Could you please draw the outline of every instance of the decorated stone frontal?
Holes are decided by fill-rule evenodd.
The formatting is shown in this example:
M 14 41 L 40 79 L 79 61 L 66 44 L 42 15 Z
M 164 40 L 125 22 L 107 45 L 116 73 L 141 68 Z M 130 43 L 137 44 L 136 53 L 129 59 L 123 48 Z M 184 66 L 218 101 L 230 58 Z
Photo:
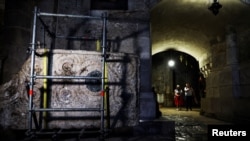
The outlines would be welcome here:
M 73 109 L 82 108 L 87 109 L 100 108 L 102 103 L 102 97 L 101 93 L 102 89 L 102 79 L 89 79 L 92 78 L 101 78 L 105 75 L 104 84 L 104 88 L 109 91 L 104 97 L 105 101 L 104 106 L 105 112 L 105 121 L 108 114 L 110 117 L 110 126 L 114 127 L 118 127 L 126 125 L 131 126 L 137 125 L 139 120 L 138 101 L 138 86 L 139 82 L 138 75 L 138 68 L 139 64 L 137 56 L 132 54 L 116 53 L 108 53 L 104 65 L 106 69 L 102 70 L 103 62 L 103 55 L 99 52 L 91 51 L 69 50 L 48 50 L 40 49 L 36 51 L 34 71 L 35 72 L 34 95 L 33 94 L 34 109 L 41 109 L 45 108 L 50 109 L 62 109 L 66 108 Z M 27 128 L 28 122 L 28 109 L 29 103 L 27 90 L 30 78 L 31 57 L 25 63 L 19 73 L 12 78 L 9 82 L 4 84 L 0 88 L 1 96 L 0 109 L 2 126 L 7 126 L 11 128 Z M 100 127 L 100 123 L 101 111 L 94 111 L 88 110 L 86 111 L 59 111 L 37 112 L 36 113 L 37 118 L 42 121 L 47 128 L 77 128 Z M 73 78 L 62 79 L 58 78 L 65 76 L 72 76 Z M 40 78 L 43 76 L 51 76 L 51 78 Z

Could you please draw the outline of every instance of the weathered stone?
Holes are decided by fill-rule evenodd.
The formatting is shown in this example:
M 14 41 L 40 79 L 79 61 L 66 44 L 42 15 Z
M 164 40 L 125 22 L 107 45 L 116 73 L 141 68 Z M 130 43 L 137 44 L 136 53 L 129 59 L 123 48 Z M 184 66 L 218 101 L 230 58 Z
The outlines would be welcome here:
M 125 126 L 123 125 L 132 126 L 137 125 L 139 120 L 138 105 L 138 85 L 139 81 L 138 76 L 138 57 L 132 54 L 116 53 L 108 53 L 108 57 L 106 63 L 106 70 L 107 79 L 105 79 L 106 86 L 110 87 L 109 94 L 111 126 L 116 127 Z M 92 81 L 85 79 L 77 79 L 35 79 L 33 102 L 35 108 L 45 107 L 50 108 L 97 108 L 101 107 L 101 79 L 96 81 Z M 53 50 L 46 54 L 43 49 L 39 49 L 35 58 L 34 74 L 38 76 L 46 74 L 53 76 L 92 76 L 89 74 L 102 75 L 102 55 L 100 52 L 92 51 L 66 50 Z M 0 109 L 1 124 L 3 127 L 16 128 L 27 128 L 28 118 L 28 104 L 27 84 L 30 80 L 30 57 L 25 63 L 20 71 L 11 80 L 0 87 L 0 102 Z M 47 127 L 52 128 L 71 128 L 94 127 L 100 127 L 100 112 L 86 111 L 81 112 L 77 111 L 71 112 L 67 111 L 61 112 L 57 112 L 53 111 L 46 114 L 43 118 L 47 118 Z M 47 65 L 45 64 L 48 59 L 50 63 Z M 49 71 L 45 73 L 47 67 Z M 37 115 L 39 118 L 39 114 L 37 111 Z

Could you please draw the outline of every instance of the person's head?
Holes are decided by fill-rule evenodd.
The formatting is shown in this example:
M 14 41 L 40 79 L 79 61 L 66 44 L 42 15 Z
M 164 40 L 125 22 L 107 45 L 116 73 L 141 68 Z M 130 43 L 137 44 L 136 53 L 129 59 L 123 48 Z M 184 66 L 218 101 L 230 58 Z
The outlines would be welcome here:
M 186 87 L 190 87 L 190 84 L 188 83 L 186 83 Z
M 178 84 L 175 86 L 178 88 L 180 88 L 180 85 Z
M 152 87 L 152 91 L 155 91 L 155 87 Z

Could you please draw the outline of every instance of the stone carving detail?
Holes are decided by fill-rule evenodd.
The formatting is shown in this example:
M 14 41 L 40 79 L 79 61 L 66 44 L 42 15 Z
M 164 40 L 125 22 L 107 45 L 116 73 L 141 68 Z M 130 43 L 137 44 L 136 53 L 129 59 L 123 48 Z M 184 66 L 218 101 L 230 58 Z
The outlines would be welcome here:
M 101 81 L 103 80 L 99 79 L 92 79 L 90 80 L 88 79 L 84 81 L 87 83 L 87 87 L 90 91 L 95 92 L 97 92 L 101 90 Z M 86 76 L 91 77 L 102 77 L 102 73 L 99 71 L 93 71 L 91 72 Z
M 127 125 L 128 126 L 133 126 L 138 124 L 139 115 L 137 106 L 138 96 L 138 61 L 137 57 L 131 54 L 116 53 L 114 54 L 110 53 L 107 63 L 107 85 L 109 88 L 110 114 L 111 118 L 111 126 L 116 127 Z M 99 108 L 101 105 L 101 99 L 100 90 L 97 86 L 92 90 L 88 85 L 89 80 L 79 79 L 35 79 L 34 92 L 34 107 L 39 108 L 43 106 L 50 108 Z M 28 128 L 28 102 L 27 85 L 30 79 L 30 57 L 25 63 L 19 73 L 14 76 L 12 80 L 0 86 L 0 110 L 1 126 L 12 128 Z M 101 53 L 93 51 L 53 50 L 47 59 L 51 62 L 47 67 L 49 68 L 48 75 L 59 76 L 87 76 L 94 72 L 94 75 L 101 75 L 102 71 L 102 60 Z M 49 112 L 46 114 L 47 124 L 49 128 L 73 128 L 96 127 L 100 127 L 100 112 L 87 111 L 81 112 L 67 112 Z M 44 65 L 46 56 L 42 49 L 37 51 L 37 55 L 35 59 L 35 75 L 44 75 L 46 67 Z M 44 99 L 45 95 L 48 96 L 46 100 Z M 39 117 L 39 113 L 37 113 L 37 117 Z

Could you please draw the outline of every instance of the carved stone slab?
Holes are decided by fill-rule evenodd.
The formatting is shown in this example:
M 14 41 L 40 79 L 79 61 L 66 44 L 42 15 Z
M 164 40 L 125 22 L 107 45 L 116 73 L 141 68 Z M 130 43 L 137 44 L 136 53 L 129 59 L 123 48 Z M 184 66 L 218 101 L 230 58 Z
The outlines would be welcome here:
M 104 73 L 106 77 L 105 82 L 105 89 L 108 85 L 109 91 L 110 124 L 112 127 L 129 126 L 133 126 L 138 124 L 138 87 L 139 83 L 138 74 L 138 68 L 139 64 L 138 59 L 135 55 L 119 53 L 108 53 L 105 65 L 106 69 Z M 35 79 L 33 102 L 34 102 L 34 108 L 84 108 L 89 109 L 101 107 L 102 100 L 101 91 L 102 90 L 101 79 L 77 79 Z M 42 49 L 38 49 L 36 54 L 35 61 L 35 75 L 64 76 L 73 76 L 77 77 L 81 76 L 94 77 L 101 77 L 103 72 L 102 65 L 102 56 L 100 52 L 90 51 L 68 50 L 58 50 L 46 51 Z M 15 75 L 11 81 L 0 86 L 0 111 L 1 125 L 4 127 L 15 128 L 27 128 L 28 122 L 28 87 L 27 85 L 30 80 L 31 57 L 25 63 L 18 74 Z M 100 112 L 96 111 L 54 111 L 43 113 L 35 112 L 39 120 L 40 118 L 47 128 L 75 128 L 96 127 L 100 127 Z M 107 113 L 107 106 L 105 103 L 105 116 Z

